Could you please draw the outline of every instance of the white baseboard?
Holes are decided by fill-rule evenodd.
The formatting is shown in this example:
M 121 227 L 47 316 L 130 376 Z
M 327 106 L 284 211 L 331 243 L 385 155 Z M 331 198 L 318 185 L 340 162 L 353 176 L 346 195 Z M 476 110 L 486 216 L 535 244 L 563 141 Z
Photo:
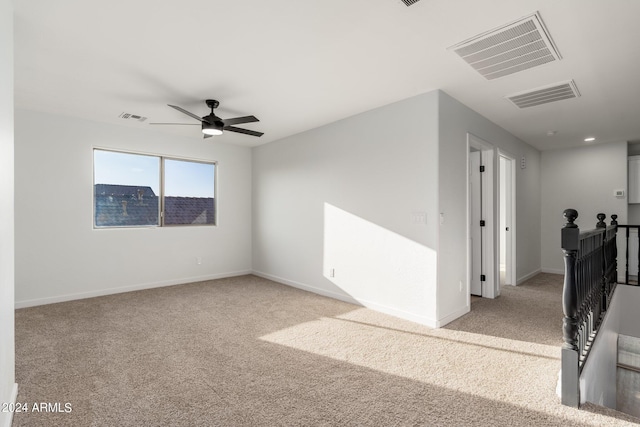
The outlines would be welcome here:
M 442 323 L 434 319 L 401 310 L 366 300 L 360 300 L 359 303 L 365 307 L 386 314 L 399 318 L 423 325 L 434 329 L 444 325 L 446 323 Z
M 564 275 L 565 272 L 564 269 L 554 269 L 542 268 L 541 271 L 542 273 L 546 273 L 555 274 Z
M 378 303 L 359 298 L 355 298 L 351 296 L 330 291 L 313 286 L 254 270 L 252 274 L 267 279 L 303 290 L 331 298 L 361 306 L 389 315 L 417 323 L 433 328 L 438 328 L 438 321 L 430 318 L 383 305 Z
M 0 427 L 11 427 L 13 419 L 13 412 L 0 412 Z M 5 403 L 11 403 L 15 404 L 17 401 L 18 388 L 18 384 L 14 383 L 10 397 L 10 401 Z
M 528 280 L 533 277 L 542 272 L 542 270 L 541 269 L 537 269 L 516 279 L 516 285 L 518 285 Z
M 360 302 L 354 298 L 347 295 L 334 292 L 312 286 L 273 275 L 254 270 L 251 274 L 270 280 L 293 287 L 310 292 L 349 303 L 363 306 Z
M 464 315 L 470 312 L 470 308 L 471 307 L 467 306 L 459 310 L 457 310 L 437 320 L 436 325 L 435 327 L 438 328 L 442 327 Z
M 134 291 L 198 282 L 202 281 L 219 279 L 244 275 L 252 274 L 251 270 L 244 270 L 233 272 L 221 273 L 209 275 L 184 278 L 165 281 L 132 285 L 122 287 L 102 289 L 93 291 L 76 293 L 28 300 L 15 301 L 15 309 L 25 308 L 30 307 L 49 304 L 89 298 Z

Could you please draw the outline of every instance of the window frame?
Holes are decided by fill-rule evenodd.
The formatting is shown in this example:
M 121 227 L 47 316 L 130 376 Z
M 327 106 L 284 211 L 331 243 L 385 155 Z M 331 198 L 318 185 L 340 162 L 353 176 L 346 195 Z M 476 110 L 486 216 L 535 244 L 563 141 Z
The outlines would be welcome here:
M 98 147 L 92 147 L 92 209 L 93 217 L 92 222 L 94 230 L 156 228 L 195 227 L 193 226 L 218 227 L 218 161 L 176 156 L 164 155 L 153 153 Z M 159 190 L 158 217 L 159 219 L 158 224 L 142 225 L 114 225 L 98 226 L 96 223 L 96 189 L 95 174 L 96 170 L 95 157 L 95 151 L 101 151 L 114 153 L 136 155 L 153 157 L 159 160 L 158 180 Z M 165 206 L 165 165 L 165 160 L 170 160 L 204 164 L 213 166 L 213 196 L 214 224 L 203 223 L 191 224 L 165 224 L 166 211 Z
M 160 189 L 162 195 L 160 197 L 160 227 L 181 227 L 186 226 L 190 227 L 195 226 L 217 226 L 218 220 L 217 192 L 218 172 L 218 161 L 209 161 L 170 156 L 160 156 Z M 165 200 L 166 196 L 165 195 L 165 160 L 170 160 L 202 164 L 211 165 L 214 167 L 213 174 L 213 198 L 214 220 L 214 224 L 165 224 L 166 213 Z

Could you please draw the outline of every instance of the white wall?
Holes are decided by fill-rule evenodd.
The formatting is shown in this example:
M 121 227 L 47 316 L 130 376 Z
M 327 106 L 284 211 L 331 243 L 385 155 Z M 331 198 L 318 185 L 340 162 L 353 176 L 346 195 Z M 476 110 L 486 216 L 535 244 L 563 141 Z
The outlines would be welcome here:
M 616 378 L 617 362 L 618 334 L 626 335 L 640 338 L 640 318 L 638 310 L 640 303 L 640 288 L 635 286 L 618 285 L 615 292 L 610 305 L 584 367 L 580 380 L 580 393 L 581 403 L 589 402 L 616 409 Z
M 526 160 L 526 169 L 516 168 L 516 275 L 518 283 L 540 271 L 540 171 L 540 152 L 443 92 L 439 92 L 440 96 L 439 113 L 439 212 L 444 213 L 445 220 L 439 230 L 438 277 L 438 321 L 445 324 L 469 309 L 467 288 L 460 291 L 460 281 L 466 284 L 467 246 L 467 133 L 471 133 L 514 157 L 517 163 L 523 155 Z M 498 229 L 498 200 L 495 196 L 494 217 L 494 230 Z M 493 186 L 496 196 L 499 183 L 495 172 Z M 493 163 L 497 170 L 498 160 L 497 151 Z M 499 255 L 496 250 L 493 258 L 497 260 Z
M 442 92 L 435 91 L 377 109 L 255 149 L 253 158 L 254 220 L 254 270 L 261 275 L 330 296 L 354 300 L 370 307 L 432 326 L 441 326 L 470 310 L 466 274 L 467 132 L 471 132 L 519 158 L 522 153 L 528 158 L 529 168 L 518 172 L 517 216 L 522 226 L 518 235 L 518 277 L 535 273 L 540 270 L 539 169 L 539 152 Z M 426 213 L 426 224 L 418 224 L 421 213 Z M 445 214 L 444 224 L 440 226 L 440 212 Z
M 590 352 L 580 377 L 580 403 L 589 402 L 616 409 L 616 383 L 617 341 L 623 310 L 624 298 L 620 298 L 628 287 L 620 284 L 614 293 L 610 306 L 601 325 L 596 339 Z
M 542 178 L 542 267 L 544 271 L 564 274 L 563 254 L 560 245 L 560 230 L 565 222 L 563 218 L 563 211 L 568 208 L 577 209 L 579 216 L 576 222 L 582 230 L 594 229 L 597 222 L 596 215 L 601 212 L 607 215 L 606 223 L 610 223 L 610 214 L 617 214 L 619 224 L 627 224 L 627 199 L 614 197 L 614 191 L 618 189 L 627 189 L 627 142 L 620 142 L 570 149 L 543 151 L 542 156 L 541 174 Z
M 636 225 L 640 224 L 640 203 L 634 203 L 632 204 L 628 204 L 627 220 L 629 225 Z M 636 142 L 633 143 L 629 142 L 628 145 L 628 156 L 640 155 L 640 143 Z
M 432 92 L 389 105 L 253 149 L 253 266 L 257 274 L 322 294 L 360 303 L 375 309 L 426 324 L 435 324 L 436 280 L 438 149 L 437 130 L 437 92 Z M 421 214 L 426 214 L 426 223 L 420 223 Z
M 640 307 L 640 287 L 635 286 L 621 285 L 619 291 L 620 289 L 619 297 L 622 301 L 620 309 L 620 328 L 618 332 L 623 335 L 640 338 L 640 312 L 637 307 Z
M 13 8 L 11 0 L 0 0 L 0 197 L 2 204 L 0 211 L 0 403 L 14 401 L 17 393 L 17 387 L 15 383 L 14 334 L 14 168 L 13 89 Z M 0 426 L 9 426 L 11 421 L 11 413 L 0 412 Z
M 15 114 L 16 212 L 16 306 L 20 307 L 143 288 L 174 284 L 251 272 L 251 152 L 249 148 L 217 143 L 213 139 L 187 138 L 164 135 L 140 124 L 140 128 L 103 124 L 84 120 L 17 109 Z M 192 227 L 113 229 L 93 229 L 93 147 L 109 148 L 219 162 L 217 191 L 218 227 Z M 202 264 L 197 266 L 196 257 L 202 257 Z
M 628 204 L 627 219 L 628 224 L 631 225 L 636 225 L 640 224 L 640 204 L 634 203 L 632 204 Z

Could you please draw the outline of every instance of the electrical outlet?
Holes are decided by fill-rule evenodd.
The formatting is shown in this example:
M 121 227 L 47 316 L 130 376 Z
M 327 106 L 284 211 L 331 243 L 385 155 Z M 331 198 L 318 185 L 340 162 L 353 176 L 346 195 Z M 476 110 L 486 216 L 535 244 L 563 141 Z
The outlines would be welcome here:
M 197 265 L 201 265 L 202 263 L 202 257 L 196 257 L 196 263 Z
M 412 223 L 417 224 L 426 224 L 427 222 L 427 216 L 426 212 L 413 212 L 412 215 Z

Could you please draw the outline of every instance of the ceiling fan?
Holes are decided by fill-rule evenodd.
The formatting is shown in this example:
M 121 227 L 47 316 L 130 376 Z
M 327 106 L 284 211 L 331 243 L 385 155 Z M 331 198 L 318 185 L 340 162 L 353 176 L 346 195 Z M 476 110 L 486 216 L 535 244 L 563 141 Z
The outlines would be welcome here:
M 214 114 L 214 109 L 220 105 L 217 100 L 209 99 L 205 101 L 207 106 L 211 109 L 211 114 L 201 117 L 178 106 L 168 104 L 168 106 L 177 110 L 201 122 L 202 132 L 206 138 L 216 135 L 220 135 L 225 131 L 235 132 L 249 135 L 259 137 L 264 133 L 237 127 L 233 125 L 260 121 L 254 116 L 246 116 L 227 119 L 222 119 Z M 194 125 L 197 123 L 149 123 L 153 125 Z

